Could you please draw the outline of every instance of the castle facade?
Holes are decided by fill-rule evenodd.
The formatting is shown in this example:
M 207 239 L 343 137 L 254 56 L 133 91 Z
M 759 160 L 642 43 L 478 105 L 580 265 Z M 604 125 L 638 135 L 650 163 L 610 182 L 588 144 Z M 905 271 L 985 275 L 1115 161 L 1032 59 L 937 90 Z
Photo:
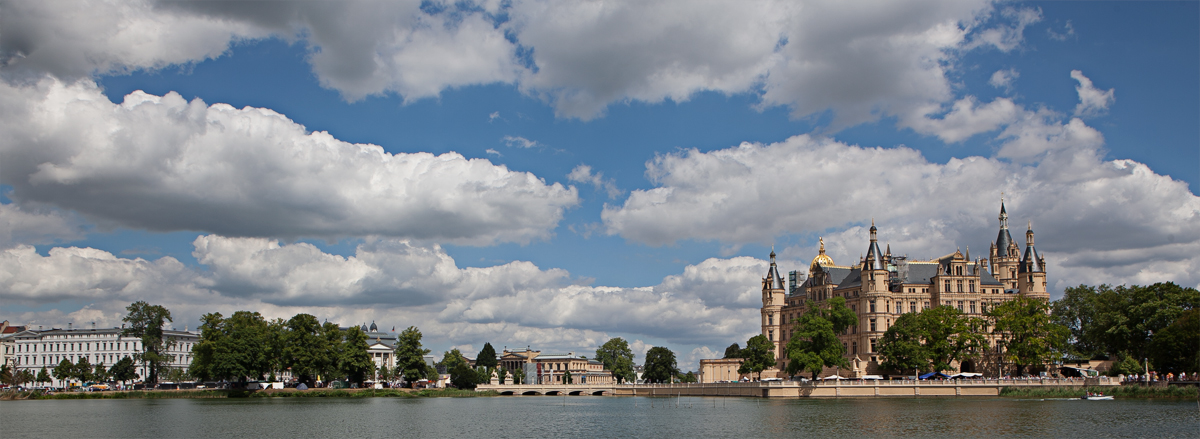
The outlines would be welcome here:
M 818 255 L 811 262 L 807 276 L 797 271 L 790 272 L 786 288 L 772 252 L 769 271 L 762 281 L 761 331 L 775 346 L 776 369 L 764 371 L 763 377 L 782 376 L 787 360 L 785 347 L 792 332 L 792 322 L 803 313 L 809 300 L 819 304 L 834 297 L 844 297 L 847 305 L 857 315 L 858 323 L 840 335 L 852 370 L 824 371 L 823 376 L 838 373 L 845 378 L 887 373 L 878 366 L 882 361 L 877 355 L 878 341 L 899 316 L 941 305 L 954 307 L 969 316 L 981 317 L 992 307 L 1021 295 L 1048 300 L 1045 259 L 1035 250 L 1032 227 L 1027 231 L 1024 254 L 1008 232 L 1008 217 L 1002 200 L 999 217 L 999 232 L 989 251 L 988 258 L 972 260 L 969 255 L 958 251 L 930 260 L 910 260 L 902 256 L 892 256 L 890 246 L 882 251 L 877 242 L 877 230 L 873 222 L 866 254 L 856 265 L 838 266 L 825 252 L 822 238 Z M 961 372 L 981 372 L 995 375 L 995 368 L 969 360 L 959 365 Z M 989 336 L 989 346 L 996 346 L 995 336 Z

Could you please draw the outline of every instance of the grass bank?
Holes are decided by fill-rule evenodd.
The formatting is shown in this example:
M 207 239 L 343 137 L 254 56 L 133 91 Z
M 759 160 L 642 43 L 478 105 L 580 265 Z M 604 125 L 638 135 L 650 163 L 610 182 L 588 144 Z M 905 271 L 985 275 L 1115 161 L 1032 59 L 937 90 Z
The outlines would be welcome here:
M 0 400 L 53 399 L 190 399 L 235 398 L 315 397 L 344 398 L 395 397 L 408 398 L 433 397 L 476 397 L 499 396 L 495 391 L 477 392 L 468 390 L 448 389 L 424 389 L 420 390 L 404 389 L 313 389 L 298 391 L 293 389 L 248 391 L 240 390 L 207 389 L 209 390 L 166 390 L 132 391 L 76 392 L 60 392 L 49 394 L 38 391 L 7 391 L 0 394 Z
M 999 396 L 1010 397 L 1034 397 L 1038 398 L 1081 397 L 1087 392 L 1100 393 L 1116 397 L 1135 398 L 1197 398 L 1200 394 L 1200 387 L 1188 386 L 1156 386 L 1152 387 L 1132 385 L 1120 386 L 1066 387 L 1002 387 Z

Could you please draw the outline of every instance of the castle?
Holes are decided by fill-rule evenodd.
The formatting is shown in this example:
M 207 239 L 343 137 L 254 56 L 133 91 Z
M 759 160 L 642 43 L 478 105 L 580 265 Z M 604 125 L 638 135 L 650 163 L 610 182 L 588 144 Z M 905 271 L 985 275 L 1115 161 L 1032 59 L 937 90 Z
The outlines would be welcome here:
M 1023 255 L 1008 231 L 1008 215 L 1001 199 L 999 232 L 986 259 L 973 259 L 959 251 L 932 260 L 920 261 L 892 255 L 890 245 L 884 251 L 878 246 L 877 230 L 872 220 L 866 256 L 853 266 L 838 266 L 825 252 L 822 238 L 818 256 L 812 260 L 807 277 L 795 271 L 790 273 L 788 287 L 784 285 L 772 250 L 769 270 L 762 282 L 761 333 L 774 343 L 776 367 L 763 372 L 763 377 L 782 376 L 787 360 L 785 347 L 792 332 L 792 322 L 805 311 L 805 303 L 809 300 L 819 304 L 833 297 L 845 297 L 846 305 L 857 315 L 858 323 L 839 335 L 853 370 L 827 370 L 822 375 L 838 373 L 842 376 L 857 377 L 882 373 L 876 343 L 900 315 L 941 305 L 954 307 L 969 316 L 982 316 L 992 307 L 1021 295 L 1048 300 L 1045 259 L 1035 250 L 1032 227 L 1026 232 L 1026 247 Z M 964 372 L 995 372 L 994 368 L 969 360 L 957 366 Z M 995 346 L 995 336 L 989 336 L 989 346 Z

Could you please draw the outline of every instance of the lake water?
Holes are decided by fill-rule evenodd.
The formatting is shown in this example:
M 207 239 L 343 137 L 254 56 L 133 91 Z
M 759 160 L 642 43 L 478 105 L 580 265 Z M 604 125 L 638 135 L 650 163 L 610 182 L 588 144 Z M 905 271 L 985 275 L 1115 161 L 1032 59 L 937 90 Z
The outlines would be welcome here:
M 1200 437 L 1200 408 L 1195 400 L 1126 400 L 1104 401 L 967 398 L 790 400 L 748 398 L 544 397 L 438 398 L 305 398 L 0 401 L 0 438 L 111 438 L 270 437 L 305 438 L 411 437 L 434 438 L 471 437 L 735 437 L 968 437 Z

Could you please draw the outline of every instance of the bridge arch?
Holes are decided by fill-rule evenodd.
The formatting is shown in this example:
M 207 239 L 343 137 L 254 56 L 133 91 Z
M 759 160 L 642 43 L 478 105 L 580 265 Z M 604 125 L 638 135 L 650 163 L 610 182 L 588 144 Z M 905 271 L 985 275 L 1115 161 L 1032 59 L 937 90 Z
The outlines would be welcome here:
M 523 395 L 541 395 L 541 393 L 536 391 L 530 390 L 531 391 L 526 391 L 521 394 Z

